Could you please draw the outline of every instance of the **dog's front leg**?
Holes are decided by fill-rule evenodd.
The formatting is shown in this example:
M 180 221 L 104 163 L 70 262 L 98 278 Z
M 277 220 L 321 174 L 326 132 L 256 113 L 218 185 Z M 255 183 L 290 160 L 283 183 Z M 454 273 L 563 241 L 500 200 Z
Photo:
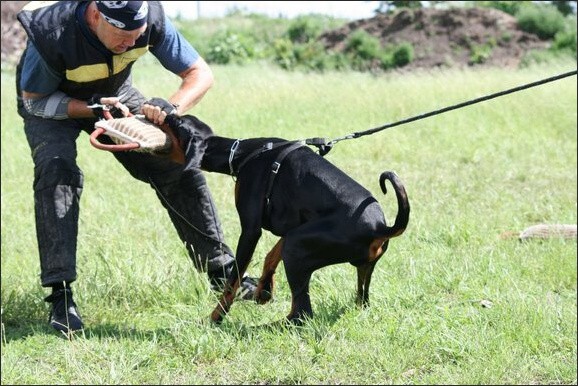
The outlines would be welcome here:
M 264 261 L 262 273 L 255 293 L 255 301 L 260 304 L 264 304 L 272 299 L 274 284 L 274 275 L 278 265 L 282 259 L 281 252 L 283 245 L 283 238 L 281 238 L 273 247 L 266 256 Z
M 258 227 L 257 230 L 249 231 L 242 231 L 238 242 L 236 258 L 236 262 L 225 285 L 224 291 L 217 305 L 211 314 L 211 319 L 213 322 L 220 323 L 229 311 L 235 298 L 237 290 L 251 260 L 258 242 L 261 236 L 262 231 Z

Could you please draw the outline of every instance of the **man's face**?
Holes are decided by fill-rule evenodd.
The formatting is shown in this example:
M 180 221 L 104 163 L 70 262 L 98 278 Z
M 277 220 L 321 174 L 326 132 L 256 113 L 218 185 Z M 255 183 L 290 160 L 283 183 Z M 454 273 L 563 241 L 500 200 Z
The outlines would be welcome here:
M 143 34 L 147 27 L 146 24 L 138 29 L 129 31 L 117 28 L 106 21 L 103 17 L 99 17 L 96 34 L 99 39 L 107 49 L 116 54 L 120 54 L 125 52 L 134 45 L 137 39 Z

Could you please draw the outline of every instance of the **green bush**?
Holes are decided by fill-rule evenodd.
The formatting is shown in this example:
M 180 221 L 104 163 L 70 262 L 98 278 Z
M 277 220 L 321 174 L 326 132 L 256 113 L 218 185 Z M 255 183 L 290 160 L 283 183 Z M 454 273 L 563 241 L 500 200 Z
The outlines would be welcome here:
M 274 44 L 275 53 L 274 56 L 274 62 L 282 68 L 287 70 L 302 69 L 302 70 L 322 72 L 330 70 L 345 70 L 351 68 L 350 62 L 343 54 L 330 51 L 326 51 L 324 46 L 319 42 L 313 42 L 305 44 L 294 44 L 287 39 L 278 39 Z
M 295 50 L 294 50 L 298 65 L 302 68 L 308 70 L 324 71 L 329 69 L 330 62 L 328 60 L 328 56 L 325 51 L 323 46 L 317 42 L 312 43 L 299 45 L 295 46 Z
M 556 33 L 552 47 L 553 50 L 567 51 L 573 54 L 574 58 L 578 57 L 577 56 L 577 30 L 576 16 L 568 20 L 566 24 L 566 28 L 562 31 Z
M 381 45 L 379 39 L 371 35 L 364 30 L 358 30 L 353 32 L 347 40 L 345 52 L 364 61 L 369 61 L 380 58 L 382 55 Z
M 359 71 L 363 71 L 401 67 L 411 62 L 414 57 L 414 50 L 412 44 L 406 43 L 391 47 L 382 47 L 378 39 L 370 35 L 365 30 L 360 30 L 353 33 L 345 43 L 345 48 L 343 53 L 327 50 L 318 40 L 303 44 L 294 43 L 289 39 L 278 39 L 274 44 L 274 62 L 284 69 L 292 70 L 296 68 L 321 72 L 329 70 L 346 70 L 351 69 Z
M 517 15 L 518 24 L 522 30 L 537 35 L 541 40 L 552 39 L 559 32 L 564 31 L 565 27 L 565 18 L 556 8 L 550 5 L 537 5 L 533 6 L 521 7 Z
M 413 46 L 409 43 L 403 43 L 395 47 L 392 57 L 393 65 L 396 67 L 402 67 L 412 62 L 414 58 L 414 50 Z
M 515 16 L 524 6 L 528 5 L 528 1 L 470 1 L 466 3 L 473 5 L 471 6 L 482 7 L 493 8 L 509 14 Z
M 224 64 L 233 64 L 231 63 L 241 64 L 246 62 L 255 56 L 254 44 L 251 39 L 245 38 L 241 35 L 225 31 L 227 32 L 217 34 L 210 42 L 208 51 L 206 54 L 206 59 L 209 63 Z
M 293 43 L 287 39 L 276 39 L 273 45 L 274 51 L 273 61 L 277 64 L 282 68 L 288 70 L 294 69 L 297 63 L 297 60 L 295 56 Z
M 495 40 L 492 38 L 483 44 L 471 44 L 470 47 L 471 52 L 470 59 L 470 64 L 481 64 L 487 61 L 491 57 L 494 48 L 497 44 Z
M 493 48 L 492 46 L 485 44 L 487 45 L 476 45 L 472 47 L 469 63 L 472 64 L 481 64 L 485 62 L 490 58 L 492 54 Z
M 313 41 L 321 34 L 324 29 L 324 27 L 321 21 L 322 19 L 310 16 L 300 16 L 295 19 L 289 26 L 287 31 L 287 35 L 291 42 L 296 43 L 307 43 Z
M 386 47 L 382 50 L 380 58 L 380 68 L 383 70 L 387 70 L 398 67 L 402 67 L 410 63 L 414 58 L 414 50 L 413 46 L 409 43 L 402 43 L 396 46 Z

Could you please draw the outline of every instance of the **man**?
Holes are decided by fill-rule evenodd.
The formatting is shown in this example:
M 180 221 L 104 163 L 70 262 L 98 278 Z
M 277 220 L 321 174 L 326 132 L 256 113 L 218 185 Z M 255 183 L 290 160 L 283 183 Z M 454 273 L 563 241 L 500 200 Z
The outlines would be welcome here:
M 31 2 L 17 15 L 28 36 L 28 43 L 17 68 L 18 111 L 24 121 L 24 128 L 34 163 L 34 199 L 37 239 L 39 249 L 42 287 L 52 287 L 52 293 L 45 300 L 52 303 L 49 322 L 55 329 L 67 333 L 84 328 L 82 318 L 74 301 L 70 284 L 77 279 L 76 254 L 80 199 L 83 187 L 83 175 L 76 162 L 76 140 L 82 131 L 92 132 L 96 120 L 103 117 L 103 106 L 110 106 L 113 117 L 141 114 L 154 123 L 162 124 L 168 113 L 182 114 L 198 103 L 213 84 L 213 75 L 208 65 L 192 46 L 179 34 L 166 16 L 159 1 L 62 1 L 58 2 Z M 224 242 L 216 210 L 204 176 L 200 170 L 186 168 L 165 158 L 138 152 L 112 153 L 132 176 L 150 185 L 167 211 L 196 268 L 207 272 L 213 288 L 217 290 L 234 264 L 233 253 Z M 168 99 L 154 98 L 148 100 L 132 86 L 131 71 L 134 62 L 149 50 L 164 67 L 182 78 L 180 86 Z M 247 276 L 243 280 L 243 298 L 252 298 L 256 282 Z

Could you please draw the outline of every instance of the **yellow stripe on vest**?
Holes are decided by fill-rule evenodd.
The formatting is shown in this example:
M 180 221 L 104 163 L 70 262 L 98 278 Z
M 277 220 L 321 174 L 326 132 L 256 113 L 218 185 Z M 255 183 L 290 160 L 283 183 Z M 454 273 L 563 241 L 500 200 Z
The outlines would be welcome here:
M 81 66 L 75 69 L 66 71 L 66 78 L 71 81 L 79 83 L 91 82 L 109 77 L 108 67 L 105 63 Z M 113 56 L 113 74 L 117 74 L 123 70 L 137 59 L 148 51 L 148 47 L 143 47 L 128 51 L 122 54 Z

